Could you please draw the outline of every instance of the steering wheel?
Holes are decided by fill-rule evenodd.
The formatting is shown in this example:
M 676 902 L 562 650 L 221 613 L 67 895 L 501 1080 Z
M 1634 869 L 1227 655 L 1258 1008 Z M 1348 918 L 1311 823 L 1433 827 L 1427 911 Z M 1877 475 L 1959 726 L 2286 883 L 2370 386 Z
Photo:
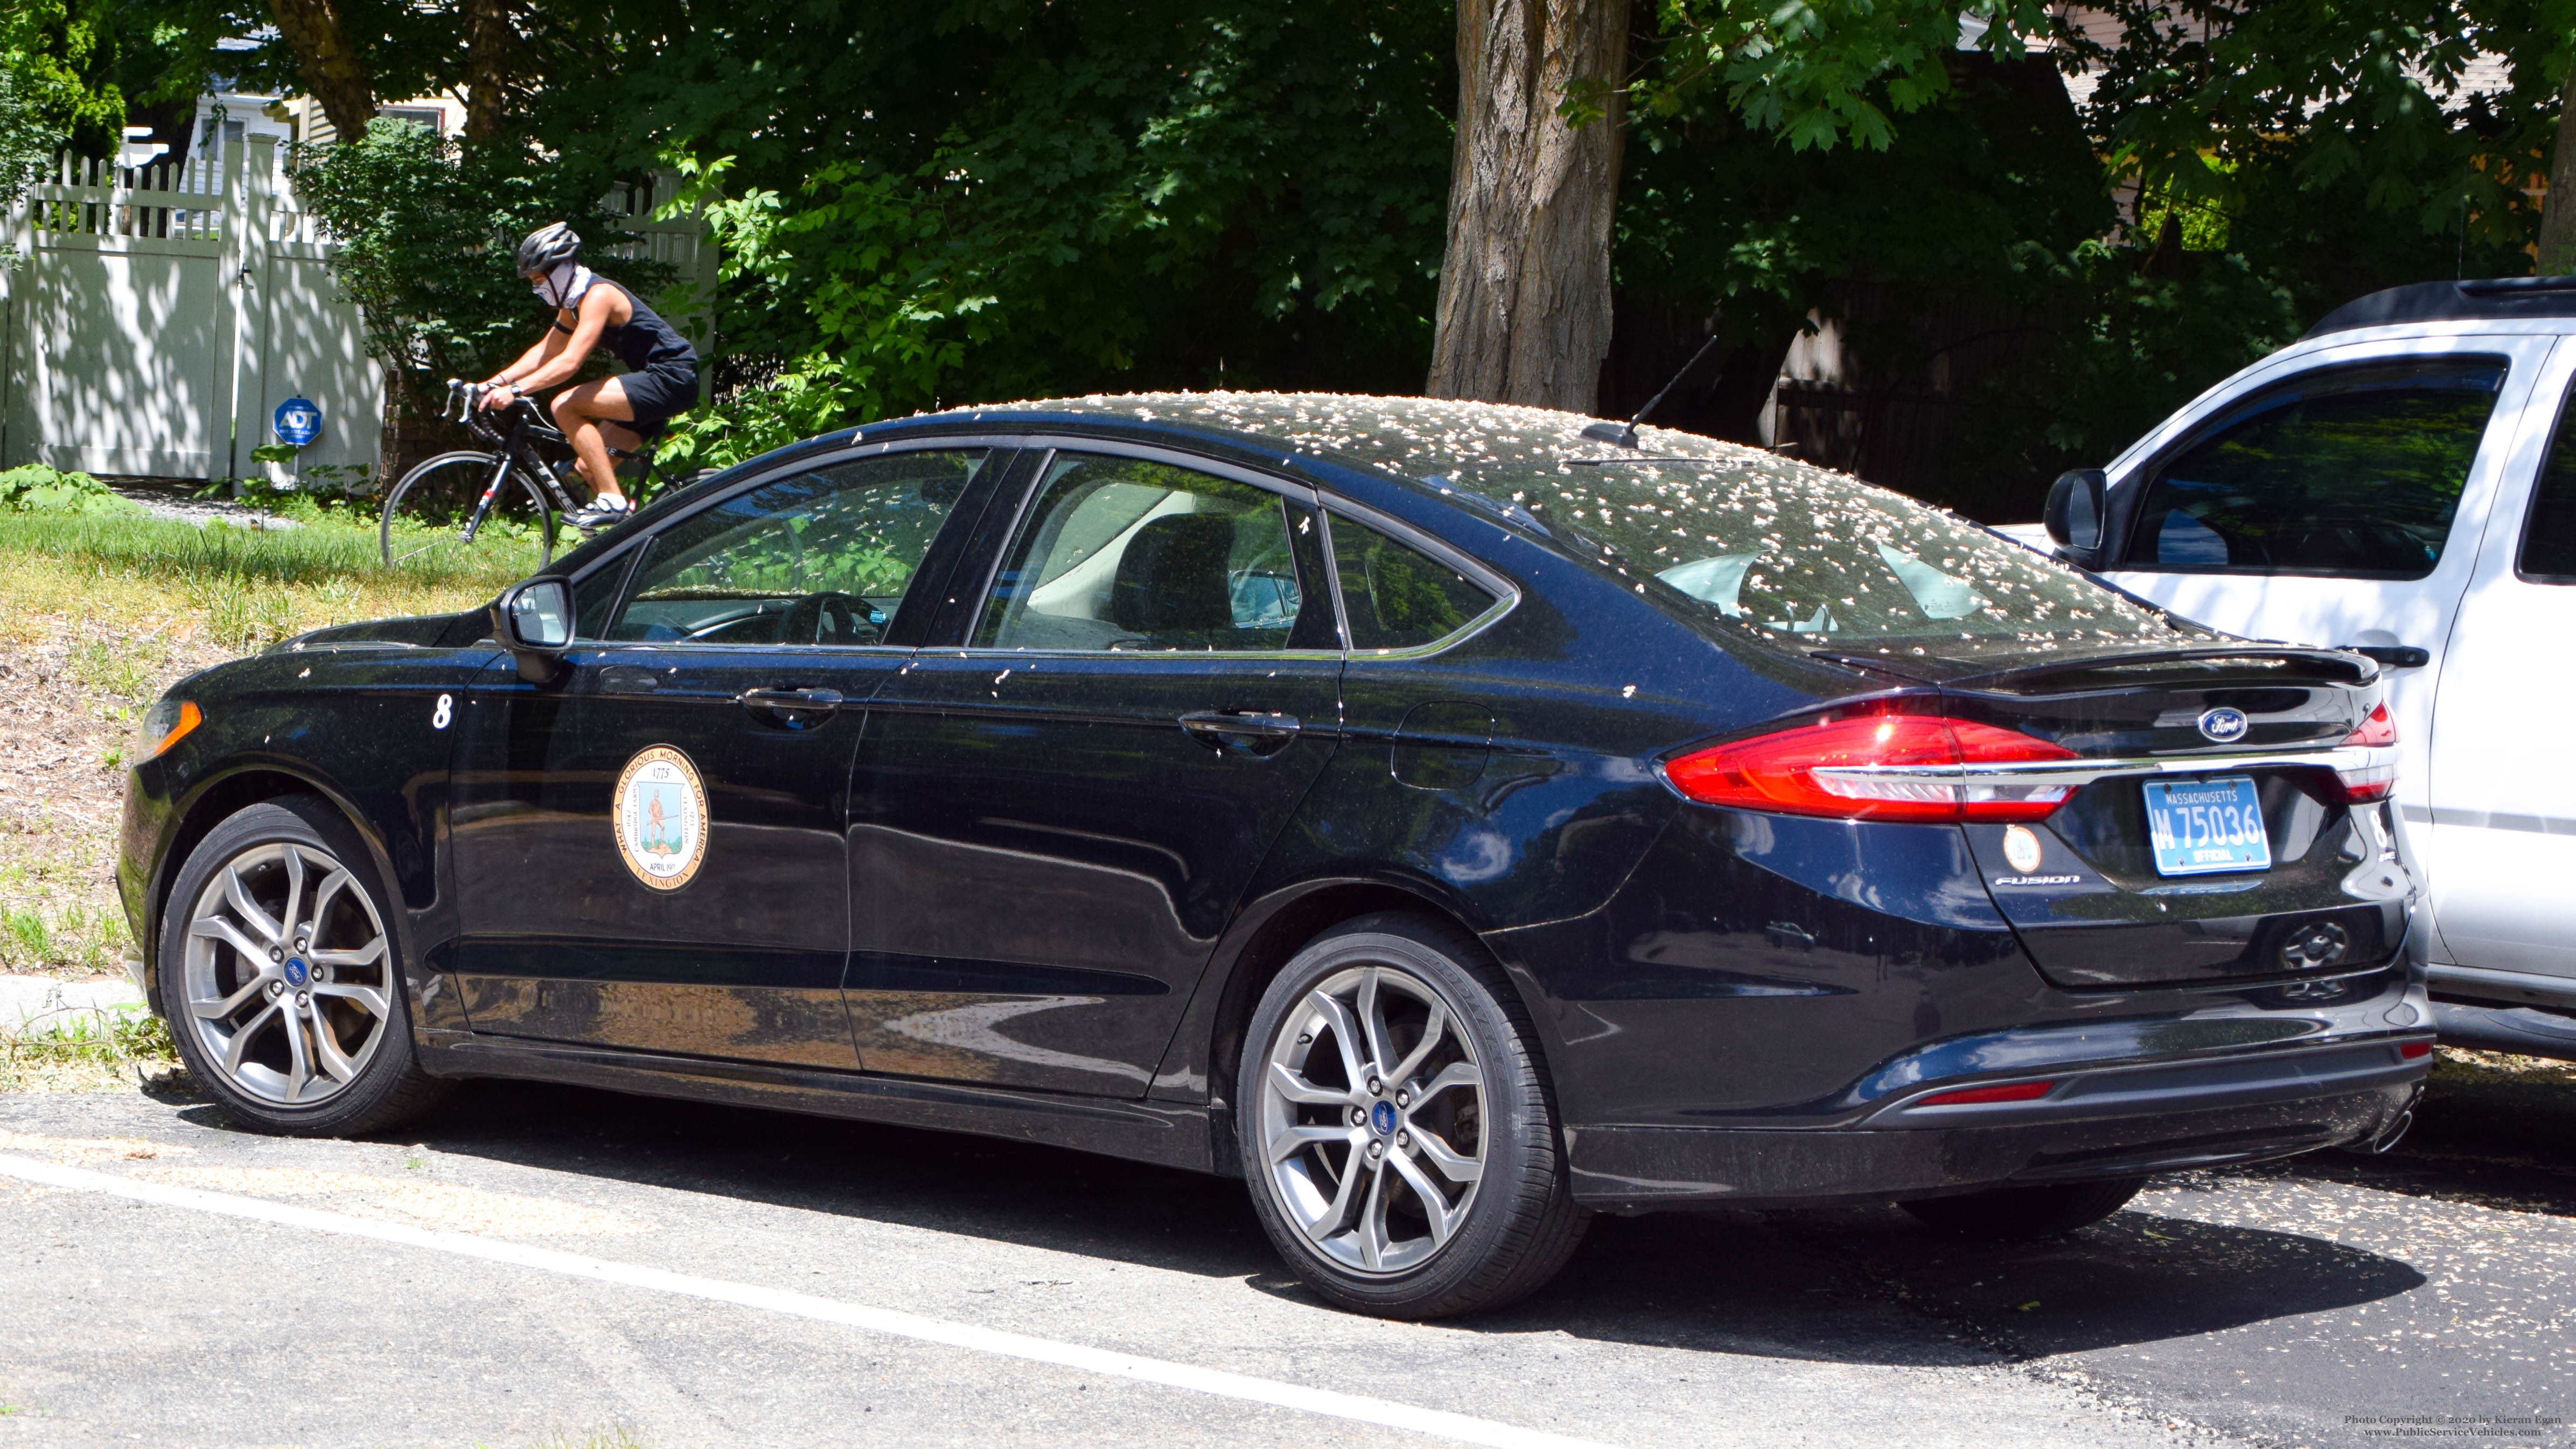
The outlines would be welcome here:
M 882 640 L 882 630 L 870 621 L 871 607 L 862 599 L 836 591 L 824 591 L 800 598 L 781 618 L 776 642 L 788 644 L 873 644 Z

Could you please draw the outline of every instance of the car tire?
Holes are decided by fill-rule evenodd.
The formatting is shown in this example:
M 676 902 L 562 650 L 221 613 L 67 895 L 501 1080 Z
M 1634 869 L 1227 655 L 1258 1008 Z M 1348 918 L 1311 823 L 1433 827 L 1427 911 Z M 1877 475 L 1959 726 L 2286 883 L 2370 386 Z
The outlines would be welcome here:
M 1341 1307 L 1380 1316 L 1425 1320 L 1498 1307 L 1537 1289 L 1556 1274 L 1579 1244 L 1588 1216 L 1573 1203 L 1555 1110 L 1529 1018 L 1507 979 L 1471 935 L 1426 915 L 1386 912 L 1348 922 L 1308 943 L 1271 982 L 1250 1019 L 1237 1080 L 1237 1139 L 1256 1213 L 1281 1255 L 1314 1291 Z
M 450 1086 L 420 1070 L 411 1034 L 408 995 L 392 900 L 363 841 L 330 805 L 314 797 L 290 797 L 247 807 L 217 824 L 191 851 L 166 898 L 156 985 L 179 1052 L 196 1082 L 236 1123 L 280 1135 L 348 1135 L 378 1131 L 418 1117 L 436 1105 Z
M 2069 1233 L 2103 1220 L 2127 1204 L 2145 1186 L 2145 1177 L 2129 1177 L 2087 1182 L 1994 1189 L 1962 1195 L 1909 1201 L 1899 1205 L 1924 1223 L 1956 1234 L 1992 1241 L 2015 1241 Z

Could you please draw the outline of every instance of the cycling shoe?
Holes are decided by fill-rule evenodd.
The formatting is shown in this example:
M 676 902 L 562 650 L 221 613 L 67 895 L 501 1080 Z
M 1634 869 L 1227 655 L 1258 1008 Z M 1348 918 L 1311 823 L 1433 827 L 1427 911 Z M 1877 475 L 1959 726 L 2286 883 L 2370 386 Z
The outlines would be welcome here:
M 589 505 L 566 516 L 566 523 L 585 532 L 594 531 L 623 521 L 633 515 L 633 506 L 623 497 L 597 498 Z

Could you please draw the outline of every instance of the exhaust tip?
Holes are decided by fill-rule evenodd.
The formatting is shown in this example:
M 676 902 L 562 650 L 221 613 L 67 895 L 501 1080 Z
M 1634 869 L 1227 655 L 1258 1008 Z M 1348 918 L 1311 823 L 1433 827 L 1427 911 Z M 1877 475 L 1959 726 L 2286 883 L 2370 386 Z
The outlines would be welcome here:
M 2400 1142 L 2412 1126 L 2414 1113 L 2411 1105 L 2399 1113 L 2396 1118 L 2373 1137 L 2345 1144 L 2341 1150 L 2362 1156 L 2377 1156 L 2386 1154 Z
M 2400 1114 L 2390 1126 L 2371 1142 L 2369 1149 L 2372 1155 L 2384 1154 L 2394 1148 L 2410 1129 L 2413 1121 L 2414 1113 L 2411 1108 Z

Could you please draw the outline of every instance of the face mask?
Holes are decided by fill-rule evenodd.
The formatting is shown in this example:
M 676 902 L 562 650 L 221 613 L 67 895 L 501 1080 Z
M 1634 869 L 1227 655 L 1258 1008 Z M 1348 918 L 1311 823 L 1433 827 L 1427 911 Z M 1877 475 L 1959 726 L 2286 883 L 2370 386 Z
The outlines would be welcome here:
M 532 292 L 538 299 L 558 308 L 570 307 L 586 287 L 582 286 L 584 269 L 574 262 L 556 264 L 543 279 L 531 284 Z

